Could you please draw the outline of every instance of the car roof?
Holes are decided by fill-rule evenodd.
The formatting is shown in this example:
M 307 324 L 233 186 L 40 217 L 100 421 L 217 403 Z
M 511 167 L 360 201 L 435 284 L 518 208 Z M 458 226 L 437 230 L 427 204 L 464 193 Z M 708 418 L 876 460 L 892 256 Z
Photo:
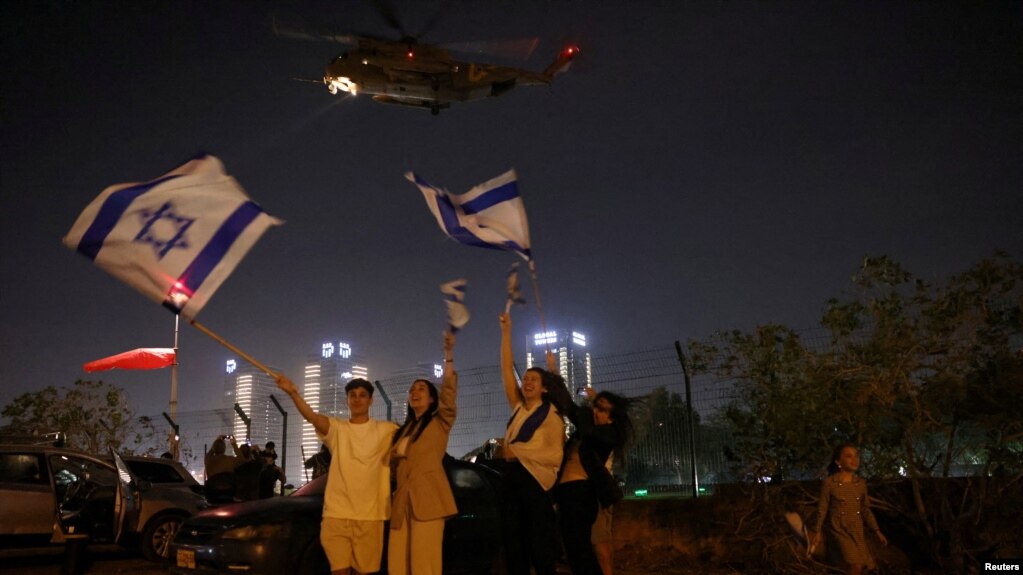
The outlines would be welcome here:
M 112 466 L 111 460 L 102 457 L 77 449 L 71 448 L 42 445 L 12 444 L 0 444 L 0 452 L 25 452 L 51 454 L 70 455 L 91 458 Z
M 98 455 L 74 448 L 58 447 L 47 445 L 7 443 L 0 445 L 0 452 L 39 453 L 49 455 L 65 455 L 90 458 L 110 467 L 116 469 L 112 457 L 108 455 Z M 195 480 L 183 465 L 179 462 L 167 459 L 135 455 L 121 456 L 125 462 L 132 462 L 137 461 L 174 467 L 180 472 L 187 482 Z

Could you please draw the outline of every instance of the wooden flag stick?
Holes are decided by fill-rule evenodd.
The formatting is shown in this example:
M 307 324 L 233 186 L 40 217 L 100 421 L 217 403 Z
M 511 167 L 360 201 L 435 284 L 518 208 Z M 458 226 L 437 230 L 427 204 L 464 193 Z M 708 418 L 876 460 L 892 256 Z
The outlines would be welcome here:
M 547 331 L 544 314 L 541 301 L 535 264 L 533 259 L 530 259 L 528 263 L 537 307 L 539 314 L 541 323 L 542 331 L 545 334 L 544 339 L 546 343 L 546 351 L 550 353 L 550 345 L 549 340 L 546 336 Z
M 278 374 L 273 371 L 264 364 L 243 351 L 213 332 L 203 325 L 193 319 L 189 321 L 193 326 L 225 347 L 232 351 L 271 377 L 276 378 Z

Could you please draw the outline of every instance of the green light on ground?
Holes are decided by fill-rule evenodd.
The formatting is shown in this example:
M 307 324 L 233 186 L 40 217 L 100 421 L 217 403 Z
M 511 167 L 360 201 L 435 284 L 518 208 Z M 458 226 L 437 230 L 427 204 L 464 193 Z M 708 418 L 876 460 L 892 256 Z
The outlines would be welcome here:
M 646 497 L 648 494 L 648 490 L 646 489 L 636 489 L 633 494 L 637 497 Z

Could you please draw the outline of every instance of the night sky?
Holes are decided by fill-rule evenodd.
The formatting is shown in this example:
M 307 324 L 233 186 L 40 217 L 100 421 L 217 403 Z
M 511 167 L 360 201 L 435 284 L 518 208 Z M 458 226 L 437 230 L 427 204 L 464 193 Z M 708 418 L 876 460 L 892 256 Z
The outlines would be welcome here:
M 1023 256 L 1023 11 L 1021 3 L 842 2 L 395 2 L 409 32 L 428 27 L 423 43 L 537 37 L 540 45 L 523 67 L 541 71 L 569 41 L 582 48 L 576 62 L 549 87 L 521 88 L 495 99 L 456 105 L 440 114 L 329 95 L 324 86 L 293 80 L 322 77 L 324 65 L 344 47 L 275 37 L 271 28 L 275 13 L 330 31 L 393 35 L 372 2 L 24 2 L 3 4 L 0 157 L 0 405 L 23 392 L 74 383 L 87 361 L 139 347 L 171 347 L 173 316 L 60 244 L 81 210 L 109 184 L 154 179 L 201 151 L 217 155 L 254 200 L 287 223 L 266 233 L 197 319 L 263 361 L 301 381 L 304 358 L 326 341 L 346 341 L 366 356 L 372 379 L 422 361 L 439 361 L 445 315 L 438 284 L 466 276 L 472 320 L 461 334 L 454 356 L 462 368 L 497 363 L 505 271 L 517 256 L 458 245 L 442 235 L 417 189 L 402 177 L 408 169 L 457 193 L 515 167 L 528 214 L 547 325 L 585 332 L 596 355 L 671 346 L 672 342 L 775 321 L 797 329 L 814 327 L 827 298 L 846 294 L 863 255 L 889 255 L 926 280 L 942 280 L 1000 249 Z M 215 407 L 229 352 L 183 323 L 179 411 Z M 111 372 L 97 376 L 128 390 L 140 414 L 157 414 L 168 406 L 170 372 Z M 517 355 L 540 321 L 532 302 L 514 312 Z

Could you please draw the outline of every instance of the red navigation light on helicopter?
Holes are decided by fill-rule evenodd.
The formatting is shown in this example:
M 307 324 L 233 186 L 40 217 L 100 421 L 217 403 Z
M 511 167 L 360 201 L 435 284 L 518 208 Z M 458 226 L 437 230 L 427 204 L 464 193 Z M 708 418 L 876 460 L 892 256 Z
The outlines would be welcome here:
M 414 52 L 410 50 L 407 53 L 407 58 L 410 60 L 414 58 Z

